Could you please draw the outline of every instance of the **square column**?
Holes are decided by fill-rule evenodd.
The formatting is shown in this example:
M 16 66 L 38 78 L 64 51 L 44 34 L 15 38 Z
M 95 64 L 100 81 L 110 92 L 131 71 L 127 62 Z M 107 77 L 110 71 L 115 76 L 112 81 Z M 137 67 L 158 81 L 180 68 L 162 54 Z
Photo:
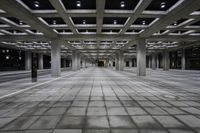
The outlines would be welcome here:
M 32 53 L 30 51 L 26 51 L 25 54 L 25 70 L 31 70 L 32 62 Z
M 43 69 L 43 54 L 39 54 L 38 59 L 39 57 L 39 63 L 38 66 L 39 64 L 39 69 Z
M 130 59 L 129 62 L 129 67 L 132 67 L 132 59 Z
M 109 65 L 109 60 L 108 57 L 105 61 L 105 67 L 107 67 L 108 69 Z
M 57 41 L 52 41 L 51 44 L 51 72 L 52 76 L 56 77 L 60 76 L 61 72 L 61 53 L 60 55 L 61 51 L 61 47 L 58 41 L 56 40 Z
M 116 71 L 117 70 L 119 70 L 119 53 L 116 53 L 115 64 Z
M 133 67 L 137 67 L 136 58 L 133 58 Z
M 81 66 L 81 60 L 80 53 L 77 53 L 77 62 L 78 60 L 77 65 L 77 70 L 80 70 Z
M 80 56 L 78 52 L 77 51 L 73 51 L 72 56 L 72 70 L 75 71 L 80 69 Z
M 82 68 L 86 68 L 86 59 L 84 57 L 82 60 Z
M 137 75 L 140 76 L 145 76 L 146 74 L 146 44 L 144 39 L 140 39 L 139 41 L 138 39 L 137 50 L 136 48 L 137 54 Z
M 125 65 L 124 58 L 124 52 L 123 51 L 119 51 L 119 71 L 123 71 L 124 69 L 124 63 Z
M 155 70 L 156 68 L 156 55 L 154 54 L 152 54 L 152 69 Z
M 159 62 L 160 64 L 159 59 L 159 55 L 157 53 L 156 61 L 156 65 L 158 69 L 159 67 Z
M 181 62 L 181 69 L 184 70 L 186 69 L 186 64 L 185 53 L 185 49 L 182 49 L 182 53 Z
M 146 57 L 148 57 L 147 60 L 147 64 L 148 62 L 147 67 L 150 68 L 151 68 L 151 56 L 150 55 Z
M 169 70 L 169 52 L 167 51 L 165 51 L 163 57 L 163 70 L 165 71 Z

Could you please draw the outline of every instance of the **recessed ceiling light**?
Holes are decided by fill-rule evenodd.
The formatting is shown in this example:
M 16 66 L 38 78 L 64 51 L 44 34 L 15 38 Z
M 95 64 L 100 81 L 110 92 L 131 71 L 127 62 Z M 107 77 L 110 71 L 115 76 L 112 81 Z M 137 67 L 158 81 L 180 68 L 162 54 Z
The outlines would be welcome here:
M 77 1 L 76 3 L 77 7 L 81 7 L 81 1 Z
M 147 23 L 144 21 L 142 21 L 142 24 L 145 25 Z
M 177 22 L 174 22 L 174 26 L 178 25 L 177 24 Z
M 114 20 L 114 24 L 116 25 L 117 24 L 117 20 Z
M 20 25 L 24 24 L 23 23 L 20 19 L 19 24 Z
M 165 8 L 166 6 L 166 2 L 162 2 L 160 5 L 160 8 Z
M 8 56 L 10 55 L 6 56 L 7 61 L 10 57 Z
M 123 7 L 121 8 L 125 7 L 125 2 L 123 1 L 120 2 L 120 7 Z
M 56 20 L 53 20 L 53 25 L 56 25 Z
M 34 6 L 37 8 L 39 8 L 40 5 L 38 1 L 34 1 Z
M 83 20 L 83 24 L 86 24 L 86 20 Z

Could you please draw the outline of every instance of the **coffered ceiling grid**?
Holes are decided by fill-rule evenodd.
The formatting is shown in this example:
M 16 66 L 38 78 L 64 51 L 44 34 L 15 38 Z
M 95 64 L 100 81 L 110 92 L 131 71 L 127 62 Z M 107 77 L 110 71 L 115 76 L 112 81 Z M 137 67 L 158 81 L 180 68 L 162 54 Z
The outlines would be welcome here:
M 117 50 L 121 49 L 126 51 L 128 53 L 136 47 L 130 47 L 136 44 L 136 39 L 143 38 L 147 40 L 147 48 L 150 49 L 155 50 L 167 48 L 179 47 L 183 44 L 198 44 L 200 33 L 200 0 L 171 0 L 170 2 L 167 0 L 134 0 L 136 1 L 128 0 L 116 0 L 114 4 L 112 0 L 67 0 L 15 0 L 17 1 L 9 0 L 0 0 L 0 38 L 1 44 L 16 47 L 22 45 L 26 50 L 26 46 L 32 50 L 39 49 L 42 51 L 49 51 L 50 49 L 48 45 L 42 45 L 42 42 L 48 43 L 53 39 L 60 39 L 62 45 L 63 53 L 69 53 L 73 50 L 77 50 L 86 55 L 95 59 L 109 56 Z

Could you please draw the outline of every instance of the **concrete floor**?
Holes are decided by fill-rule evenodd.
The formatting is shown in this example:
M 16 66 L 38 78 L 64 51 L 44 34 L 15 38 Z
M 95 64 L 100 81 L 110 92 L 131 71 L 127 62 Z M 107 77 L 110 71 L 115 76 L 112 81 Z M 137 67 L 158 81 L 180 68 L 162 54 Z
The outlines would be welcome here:
M 118 72 L 111 69 L 97 68 L 88 68 L 75 73 L 70 71 L 71 76 L 65 76 L 54 81 L 49 82 L 35 88 L 33 88 L 17 95 L 7 98 L 1 99 L 0 106 L 0 132 L 11 133 L 95 133 L 200 133 L 200 72 L 196 71 L 185 71 L 171 70 L 167 72 L 160 70 L 153 71 L 149 69 L 146 77 L 137 77 L 135 73 L 135 69 L 127 69 L 123 72 Z

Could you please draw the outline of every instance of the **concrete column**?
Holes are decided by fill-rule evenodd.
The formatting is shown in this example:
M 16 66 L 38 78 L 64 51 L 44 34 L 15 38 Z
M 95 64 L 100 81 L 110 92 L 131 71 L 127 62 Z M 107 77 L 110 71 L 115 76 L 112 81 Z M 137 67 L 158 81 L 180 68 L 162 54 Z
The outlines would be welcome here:
M 86 58 L 85 60 L 85 68 L 89 67 L 88 66 L 88 62 Z
M 86 68 L 86 59 L 84 57 L 82 60 L 82 68 Z
M 77 53 L 77 62 L 78 60 L 77 65 L 78 63 L 77 68 L 79 71 L 81 67 L 81 60 L 80 53 Z
M 136 58 L 134 58 L 133 61 L 134 67 L 137 67 L 136 60 Z
M 80 69 L 80 56 L 78 52 L 77 51 L 73 51 L 72 56 L 72 70 L 74 70 L 75 71 Z
M 167 51 L 165 51 L 163 57 L 163 70 L 165 70 L 165 71 L 169 70 L 169 52 Z
M 66 59 L 63 59 L 63 68 L 66 68 Z
M 147 64 L 148 62 L 147 67 L 148 68 L 150 68 L 150 56 L 146 56 L 149 57 L 147 59 Z
M 152 68 L 152 56 L 149 56 L 149 61 L 148 59 L 149 64 L 148 62 L 149 68 Z
M 129 67 L 132 67 L 132 59 L 130 59 L 129 62 Z
M 72 67 L 72 60 L 70 60 L 69 63 L 69 67 Z
M 186 68 L 186 64 L 185 53 L 185 49 L 182 49 L 182 53 L 181 62 L 181 66 L 182 70 L 185 70 Z
M 125 63 L 124 60 L 124 52 L 123 51 L 119 51 L 119 61 L 118 59 L 119 63 L 119 70 L 122 71 L 124 70 Z
M 152 69 L 155 70 L 156 68 L 156 56 L 153 52 L 152 57 Z
M 159 62 L 160 64 L 159 59 L 159 55 L 157 53 L 156 62 L 157 62 L 156 65 L 158 69 L 159 67 Z
M 58 77 L 59 75 L 60 77 L 61 71 L 61 53 L 60 55 L 61 51 L 61 47 L 59 43 L 59 41 L 55 40 L 56 41 L 52 41 L 51 44 L 51 70 L 52 76 Z
M 146 44 L 144 39 L 140 39 L 139 41 L 138 39 L 137 50 L 136 48 L 137 54 L 137 75 L 140 76 L 145 76 L 146 74 Z
M 26 51 L 25 54 L 25 70 L 31 70 L 32 62 L 32 53 L 30 51 Z
M 43 69 L 43 54 L 39 54 L 39 58 L 38 56 L 39 60 L 39 64 L 37 65 L 39 65 L 39 69 Z
M 115 61 L 115 66 L 116 70 L 119 70 L 119 53 L 117 51 Z

